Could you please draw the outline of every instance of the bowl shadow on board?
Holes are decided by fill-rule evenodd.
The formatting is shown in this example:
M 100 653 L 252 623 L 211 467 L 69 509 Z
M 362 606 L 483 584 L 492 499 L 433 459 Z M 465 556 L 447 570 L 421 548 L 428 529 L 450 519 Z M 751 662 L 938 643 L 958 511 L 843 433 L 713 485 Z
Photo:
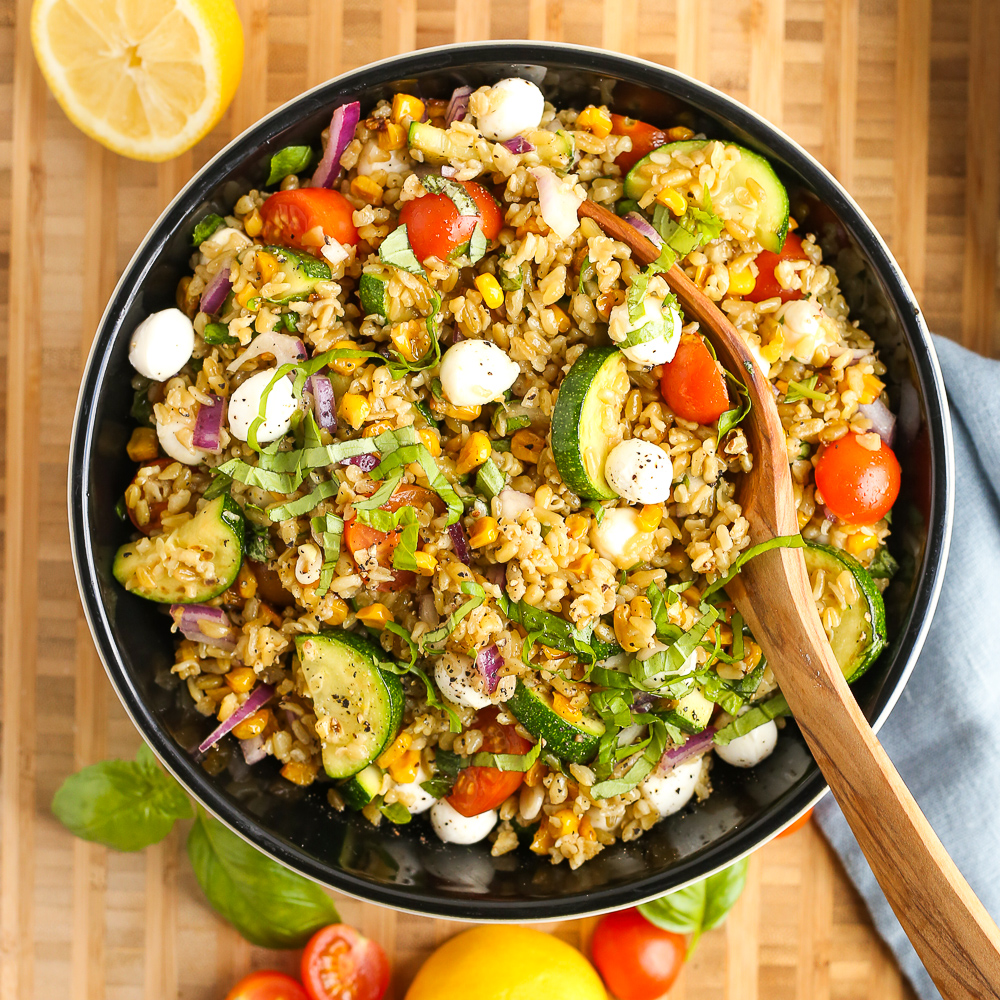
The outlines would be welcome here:
M 403 827 L 372 827 L 360 816 L 337 812 L 328 805 L 322 783 L 303 790 L 280 778 L 274 759 L 248 769 L 231 736 L 202 758 L 193 752 L 213 724 L 195 712 L 185 684 L 171 674 L 172 640 L 163 608 L 122 592 L 109 571 L 114 552 L 129 534 L 112 512 L 134 470 L 124 450 L 132 428 L 127 338 L 147 313 L 173 304 L 177 281 L 188 270 L 193 226 L 207 212 L 227 213 L 240 194 L 264 183 L 271 154 L 288 144 L 316 144 L 334 106 L 357 97 L 364 112 L 399 90 L 445 99 L 461 83 L 476 86 L 514 74 L 533 77 L 556 106 L 607 103 L 617 112 L 735 140 L 767 154 L 785 182 L 803 232 L 814 228 L 838 267 L 853 313 L 883 350 L 894 408 L 900 411 L 898 451 L 906 476 L 894 517 L 892 549 L 902 568 L 886 592 L 890 645 L 854 691 L 869 720 L 880 721 L 905 681 L 934 604 L 948 528 L 948 437 L 940 387 L 922 322 L 887 253 L 837 186 L 800 149 L 739 105 L 668 70 L 594 50 L 532 43 L 448 46 L 357 71 L 312 92 L 253 127 L 196 176 L 155 227 L 129 267 L 103 321 L 83 386 L 72 452 L 71 523 L 83 598 L 108 672 L 133 720 L 167 765 L 205 805 L 262 849 L 309 876 L 348 893 L 427 914 L 495 920 L 549 919 L 626 905 L 701 877 L 757 846 L 814 800 L 826 787 L 793 723 L 788 724 L 773 755 L 749 773 L 715 760 L 712 797 L 664 821 L 636 841 L 611 847 L 575 871 L 537 857 L 523 844 L 515 853 L 492 859 L 488 842 L 468 847 L 439 843 L 424 816 Z

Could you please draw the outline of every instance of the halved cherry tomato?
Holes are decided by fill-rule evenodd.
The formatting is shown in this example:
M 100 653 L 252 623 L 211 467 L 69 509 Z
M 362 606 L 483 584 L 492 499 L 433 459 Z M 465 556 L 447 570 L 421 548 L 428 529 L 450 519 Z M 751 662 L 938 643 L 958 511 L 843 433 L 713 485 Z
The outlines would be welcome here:
M 460 215 L 454 203 L 446 194 L 428 194 L 405 203 L 400 211 L 399 222 L 406 225 L 410 245 L 418 261 L 422 262 L 432 255 L 445 262 L 463 253 L 478 222 L 487 240 L 495 240 L 499 234 L 503 220 L 500 208 L 496 200 L 486 188 L 473 181 L 461 182 L 479 210 L 480 215 Z
M 685 959 L 686 943 L 684 936 L 658 928 L 643 917 L 637 909 L 628 909 L 604 915 L 596 927 L 591 945 L 593 961 L 610 991 L 619 1000 L 656 1000 L 670 989 L 679 975 Z
M 147 535 L 160 527 L 162 514 L 166 511 L 168 504 L 166 500 L 153 503 L 149 507 L 149 517 L 146 525 L 139 525 L 136 521 L 133 509 L 126 504 L 126 510 L 130 519 L 137 530 Z M 174 459 L 167 457 L 142 462 L 132 482 L 137 480 L 140 471 L 149 467 L 164 468 L 173 463 Z
M 661 377 L 661 394 L 668 405 L 680 418 L 703 424 L 710 424 L 730 408 L 724 370 L 719 362 L 714 358 L 701 337 L 695 334 L 683 334 L 673 359 L 665 365 Z
M 614 161 L 624 175 L 641 159 L 654 149 L 667 143 L 669 138 L 666 132 L 648 123 L 612 113 L 612 134 L 628 136 L 632 139 L 632 147 L 630 151 L 620 154 Z
M 762 251 L 754 261 L 758 271 L 754 289 L 743 296 L 747 301 L 758 302 L 778 296 L 785 302 L 802 298 L 801 290 L 786 290 L 781 287 L 774 271 L 781 260 L 800 260 L 807 259 L 802 247 L 802 241 L 795 233 L 789 232 L 780 252 L 776 254 L 769 251 Z
M 269 196 L 260 210 L 263 221 L 262 240 L 319 254 L 319 245 L 310 241 L 303 242 L 302 237 L 319 225 L 323 233 L 343 244 L 357 245 L 358 233 L 353 221 L 353 207 L 339 191 L 322 188 L 300 188 L 295 190 L 279 191 Z
M 363 936 L 352 927 L 342 924 L 333 924 L 318 930 L 307 944 L 302 956 L 301 977 L 310 1000 L 380 1000 L 386 991 L 390 977 L 389 963 L 384 949 L 376 942 Z
M 808 824 L 811 819 L 814 809 L 810 809 L 779 834 L 775 839 L 780 839 L 794 834 Z
M 278 608 L 290 607 L 295 604 L 295 597 L 285 588 L 277 571 L 270 568 L 266 563 L 247 559 L 246 561 L 257 582 L 257 593 L 260 598 L 271 606 Z
M 297 980 L 286 974 L 275 970 L 259 970 L 241 979 L 227 994 L 226 1000 L 310 1000 L 309 996 Z
M 524 779 L 524 773 L 515 771 L 504 771 L 491 767 L 470 766 L 460 772 L 448 800 L 458 813 L 470 817 L 497 807 L 519 788 Z M 483 733 L 483 752 L 524 755 L 531 749 L 532 744 L 516 732 L 515 726 L 500 724 L 497 720 L 497 709 L 489 706 L 478 713 L 474 727 Z
M 816 485 L 826 506 L 842 521 L 857 523 L 871 523 L 880 519 L 890 510 L 900 492 L 901 468 L 893 450 L 881 440 L 878 451 L 871 451 L 859 443 L 857 434 L 849 433 L 820 451 L 815 470 Z

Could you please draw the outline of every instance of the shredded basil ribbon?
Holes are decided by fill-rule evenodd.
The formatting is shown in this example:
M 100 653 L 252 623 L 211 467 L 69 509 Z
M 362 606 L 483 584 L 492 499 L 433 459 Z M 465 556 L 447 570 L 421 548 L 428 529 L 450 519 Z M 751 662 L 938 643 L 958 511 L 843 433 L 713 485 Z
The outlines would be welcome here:
M 317 586 L 317 596 L 322 597 L 326 595 L 332 581 L 341 547 L 341 541 L 344 524 L 342 519 L 332 514 L 326 514 L 312 518 L 310 523 L 313 533 L 319 541 L 323 549 L 324 557 L 319 580 Z
M 703 603 L 707 602 L 714 594 L 721 590 L 736 577 L 746 563 L 757 556 L 777 548 L 800 548 L 806 545 L 805 539 L 799 534 L 794 535 L 778 536 L 756 545 L 744 551 L 731 566 L 728 573 L 714 582 L 703 592 L 702 599 Z
M 443 701 L 426 673 L 416 662 L 422 651 L 408 630 L 394 622 L 389 622 L 384 626 L 385 630 L 400 637 L 407 645 L 411 657 L 407 664 L 398 664 L 393 661 L 383 661 L 379 667 L 398 674 L 411 673 L 418 677 L 424 685 L 426 698 L 429 705 L 443 711 L 449 719 L 450 732 L 460 732 L 462 728 L 461 722 L 454 710 Z

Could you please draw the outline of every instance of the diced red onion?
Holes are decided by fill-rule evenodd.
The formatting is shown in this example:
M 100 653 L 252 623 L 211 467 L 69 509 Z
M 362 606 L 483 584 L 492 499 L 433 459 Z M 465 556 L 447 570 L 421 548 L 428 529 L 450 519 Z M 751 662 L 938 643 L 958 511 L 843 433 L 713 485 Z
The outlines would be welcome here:
M 360 119 L 360 103 L 356 101 L 337 107 L 334 111 L 331 119 L 328 138 L 323 156 L 309 184 L 313 187 L 331 187 L 341 170 L 340 159 L 348 145 L 354 137 L 355 130 Z
M 499 680 L 499 670 L 503 663 L 503 659 L 496 644 L 492 644 L 478 651 L 475 663 L 478 670 L 485 682 L 488 694 L 494 694 Z
M 711 748 L 716 730 L 712 725 L 700 733 L 689 737 L 684 744 L 678 747 L 671 748 L 664 753 L 657 767 L 657 773 L 664 774 L 685 762 L 701 755 Z
M 217 313 L 224 303 L 232 287 L 232 283 L 230 279 L 230 267 L 226 266 L 210 279 L 202 293 L 199 304 L 199 309 L 209 315 Z
M 267 755 L 264 749 L 264 740 L 261 734 L 253 737 L 239 741 L 244 760 L 249 765 L 253 765 L 264 759 Z
M 455 177 L 457 173 L 457 168 L 446 164 L 441 166 L 440 171 L 441 176 L 447 178 L 451 178 Z
M 660 235 L 652 225 L 643 216 L 636 212 L 629 212 L 623 217 L 625 221 L 629 223 L 636 229 L 650 240 L 658 248 L 662 247 L 664 241 Z
M 506 486 L 498 495 L 501 517 L 515 519 L 523 512 L 533 509 L 535 505 L 535 501 L 533 497 Z
M 320 251 L 322 255 L 331 265 L 335 266 L 349 258 L 350 254 L 349 249 L 332 237 L 324 234 L 324 245 Z
M 464 564 L 469 565 L 471 562 L 471 553 L 465 530 L 460 521 L 448 526 L 447 530 L 451 539 L 454 553 Z
M 487 567 L 484 574 L 487 580 L 498 587 L 504 587 L 506 580 L 506 564 L 498 563 Z
M 251 693 L 246 702 L 242 705 L 224 722 L 219 725 L 198 747 L 198 752 L 205 752 L 227 734 L 241 722 L 248 718 L 267 703 L 274 694 L 274 689 L 271 685 L 259 684 Z
M 640 713 L 648 712 L 657 699 L 659 697 L 651 692 L 640 691 L 636 691 L 633 696 L 632 708 L 635 712 Z
M 896 417 L 888 408 L 882 400 L 878 399 L 872 403 L 859 405 L 858 412 L 872 422 L 872 430 L 879 435 L 886 445 L 892 447 L 895 439 L 896 429 Z
M 520 136 L 513 136 L 515 137 L 499 143 L 510 152 L 514 154 L 521 154 L 533 152 L 535 150 L 535 146 L 524 138 Z
M 472 92 L 471 86 L 461 86 L 454 90 L 447 108 L 445 118 L 445 126 L 449 125 L 453 122 L 464 118 L 468 110 L 469 102 Z
M 185 605 L 175 604 L 170 607 L 170 614 L 178 630 L 189 640 L 206 644 L 227 651 L 235 650 L 238 632 L 223 609 L 199 604 Z M 225 633 L 218 637 L 207 634 L 202 627 L 202 623 L 225 629 Z
M 549 167 L 535 166 L 529 171 L 536 181 L 542 218 L 548 227 L 564 241 L 568 241 L 579 226 L 578 210 L 584 199 L 574 189 L 571 184 L 561 180 Z
M 381 458 L 377 452 L 370 452 L 349 457 L 341 460 L 341 464 L 348 464 L 356 466 L 366 473 L 371 471 L 377 467 L 381 462 Z
M 321 428 L 333 431 L 337 428 L 336 402 L 334 391 L 331 380 L 326 375 L 312 375 L 307 380 L 307 388 L 313 398 L 313 408 L 317 423 Z
M 214 453 L 219 453 L 221 449 L 220 434 L 224 416 L 225 404 L 223 397 L 211 395 L 212 404 L 208 405 L 202 404 L 198 412 L 195 426 L 192 437 L 192 443 L 194 447 Z
M 278 366 L 306 358 L 307 354 L 302 340 L 292 335 L 270 331 L 256 336 L 246 350 L 227 366 L 227 372 L 231 373 L 237 370 L 246 362 L 263 354 L 272 354 Z

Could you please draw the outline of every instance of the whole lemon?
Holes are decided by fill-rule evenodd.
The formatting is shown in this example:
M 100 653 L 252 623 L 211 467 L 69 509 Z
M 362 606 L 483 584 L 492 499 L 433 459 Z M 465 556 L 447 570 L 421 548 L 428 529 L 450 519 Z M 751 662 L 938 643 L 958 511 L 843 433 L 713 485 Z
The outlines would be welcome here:
M 607 1000 L 607 994 L 599 976 L 587 959 L 576 949 L 556 937 L 530 928 L 507 925 L 475 927 L 452 938 L 440 947 L 426 960 L 406 994 L 405 1000 Z

